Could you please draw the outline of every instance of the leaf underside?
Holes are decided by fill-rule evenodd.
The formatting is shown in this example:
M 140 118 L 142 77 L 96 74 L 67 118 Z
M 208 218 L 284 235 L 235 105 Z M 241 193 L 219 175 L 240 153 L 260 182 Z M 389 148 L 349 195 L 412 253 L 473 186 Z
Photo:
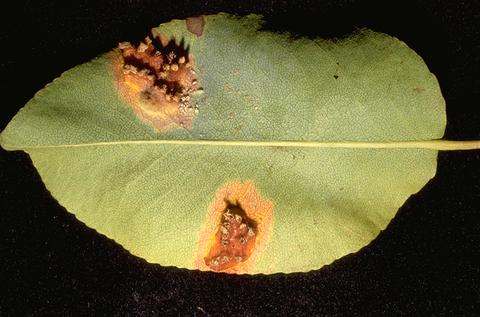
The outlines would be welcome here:
M 220 14 L 206 17 L 202 36 L 189 32 L 183 20 L 175 20 L 156 28 L 155 32 L 178 41 L 183 40 L 194 58 L 198 80 L 205 93 L 194 97 L 200 109 L 190 129 L 177 128 L 158 133 L 137 118 L 127 103 L 118 95 L 110 56 L 105 55 L 70 70 L 38 93 L 15 117 L 1 135 L 2 146 L 10 150 L 27 150 L 48 189 L 59 202 L 86 224 L 118 242 L 131 252 L 153 263 L 194 269 L 198 255 L 199 236 L 217 192 L 227 183 L 251 181 L 261 196 L 274 203 L 272 231 L 268 241 L 250 268 L 240 273 L 266 273 L 307 271 L 321 267 L 368 244 L 384 229 L 407 198 L 418 191 L 435 175 L 437 151 L 422 149 L 350 149 L 256 146 L 243 146 L 188 144 L 153 144 L 148 140 L 199 140 L 384 142 L 441 139 L 445 126 L 445 107 L 438 83 L 419 56 L 400 41 L 385 34 L 364 30 L 344 40 L 292 39 L 287 35 L 261 31 L 261 17 L 254 15 L 241 18 Z M 147 141 L 130 144 L 121 142 L 134 140 Z M 89 144 L 81 148 L 72 145 Z

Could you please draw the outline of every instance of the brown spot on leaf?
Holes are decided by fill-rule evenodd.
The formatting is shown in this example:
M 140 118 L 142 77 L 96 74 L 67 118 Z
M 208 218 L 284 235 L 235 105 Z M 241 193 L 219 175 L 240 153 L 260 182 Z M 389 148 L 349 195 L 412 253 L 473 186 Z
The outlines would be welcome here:
M 114 73 L 116 77 L 119 93 L 127 102 L 140 119 L 151 126 L 157 131 L 162 132 L 172 128 L 190 128 L 197 109 L 190 103 L 191 95 L 200 88 L 195 75 L 193 58 L 183 44 L 178 45 L 174 40 L 167 40 L 164 36 L 154 35 L 147 38 L 137 46 L 127 42 L 120 43 L 116 51 L 117 55 L 114 60 Z
M 223 271 L 245 261 L 250 257 L 255 245 L 256 235 L 256 226 L 253 220 L 249 219 L 240 205 L 234 205 L 227 202 L 227 206 L 222 215 L 219 228 L 215 236 L 217 243 L 212 245 L 207 255 L 204 259 L 207 266 L 216 271 Z
M 186 19 L 186 24 L 188 31 L 189 31 L 199 37 L 203 34 L 203 30 L 205 25 L 205 21 L 203 16 L 200 16 L 196 17 L 190 17 Z
M 227 184 L 218 190 L 216 197 L 209 208 L 206 222 L 200 233 L 199 245 L 195 261 L 195 267 L 201 270 L 207 270 L 220 271 L 228 273 L 247 273 L 251 270 L 259 256 L 266 246 L 270 237 L 273 223 L 273 205 L 271 201 L 262 198 L 251 181 L 245 182 L 235 182 Z

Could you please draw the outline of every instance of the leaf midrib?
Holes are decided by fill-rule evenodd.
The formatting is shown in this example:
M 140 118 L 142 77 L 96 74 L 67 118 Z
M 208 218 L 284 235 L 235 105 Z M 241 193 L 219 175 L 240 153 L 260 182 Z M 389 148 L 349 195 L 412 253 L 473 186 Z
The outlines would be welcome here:
M 458 150 L 471 150 L 480 149 L 480 140 L 458 141 L 439 139 L 433 140 L 400 141 L 382 142 L 372 142 L 350 141 L 341 142 L 301 141 L 259 141 L 237 140 L 138 140 L 116 141 L 70 144 L 44 145 L 30 146 L 32 145 L 16 145 L 2 144 L 3 148 L 30 149 L 59 148 L 90 147 L 95 147 L 121 145 L 174 145 L 197 146 L 229 146 L 252 147 L 285 147 L 318 148 L 335 148 L 358 149 L 425 149 L 445 151 Z

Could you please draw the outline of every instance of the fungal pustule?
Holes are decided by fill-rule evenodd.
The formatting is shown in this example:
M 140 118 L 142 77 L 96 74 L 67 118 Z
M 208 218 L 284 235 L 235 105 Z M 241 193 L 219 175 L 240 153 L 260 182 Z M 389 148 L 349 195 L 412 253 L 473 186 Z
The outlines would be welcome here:
M 247 218 L 245 212 L 240 206 L 236 206 L 228 203 L 223 215 L 217 232 L 215 236 L 216 242 L 211 248 L 208 254 L 205 258 L 205 263 L 212 269 L 216 271 L 221 271 L 236 265 L 240 262 L 242 262 L 249 258 L 255 245 L 255 225 L 253 221 Z
M 193 57 L 186 48 L 180 46 L 173 40 L 167 40 L 163 36 L 155 34 L 146 38 L 138 46 L 124 41 L 118 45 L 113 65 L 119 93 L 130 106 L 136 115 L 143 121 L 154 128 L 157 132 L 162 132 L 172 128 L 190 128 L 197 112 L 194 106 L 190 104 L 190 96 L 200 89 L 196 76 Z
M 197 269 L 219 271 L 227 273 L 250 273 L 267 245 L 270 238 L 273 224 L 273 203 L 269 200 L 262 197 L 252 181 L 241 182 L 235 181 L 224 185 L 217 191 L 215 199 L 209 207 L 206 219 L 200 231 L 197 253 L 195 257 L 194 265 Z

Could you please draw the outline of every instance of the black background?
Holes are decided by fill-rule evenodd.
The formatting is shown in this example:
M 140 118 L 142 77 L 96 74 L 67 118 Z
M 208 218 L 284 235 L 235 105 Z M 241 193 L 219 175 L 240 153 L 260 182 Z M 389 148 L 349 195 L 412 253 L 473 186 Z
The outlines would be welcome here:
M 480 309 L 480 151 L 440 153 L 437 176 L 403 206 L 387 228 L 370 245 L 319 270 L 301 274 L 279 274 L 267 276 L 235 276 L 191 271 L 153 265 L 131 255 L 113 241 L 87 227 L 59 205 L 46 189 L 26 153 L 0 151 L 0 316 L 162 315 L 209 316 L 306 315 L 376 315 L 471 316 Z M 480 139 L 480 28 L 480 6 L 478 1 L 298 1 L 64 1 L 14 1 L 12 8 L 4 9 L 1 28 L 2 54 L 1 60 L 2 90 L 0 129 L 4 128 L 10 119 L 39 89 L 66 70 L 112 48 L 120 41 L 141 39 L 151 28 L 171 19 L 223 11 L 240 14 L 261 13 L 267 17 L 266 29 L 291 32 L 298 35 L 343 36 L 358 27 L 368 27 L 400 38 L 421 55 L 439 80 L 447 105 L 448 122 L 446 134 L 447 139 Z

